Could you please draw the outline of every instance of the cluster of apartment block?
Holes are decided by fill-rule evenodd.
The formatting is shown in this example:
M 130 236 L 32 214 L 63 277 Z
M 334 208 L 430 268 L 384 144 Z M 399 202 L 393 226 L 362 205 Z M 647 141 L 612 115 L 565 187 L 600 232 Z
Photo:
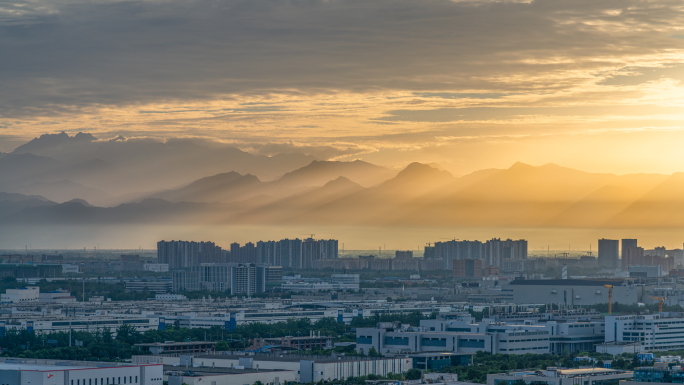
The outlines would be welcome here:
M 333 239 L 327 240 L 318 240 L 309 238 L 304 240 L 296 239 L 285 239 L 278 241 L 260 241 L 255 244 L 250 242 L 243 245 L 236 243 L 231 244 L 230 250 L 225 250 L 211 242 L 169 241 L 158 241 L 157 246 L 157 256 L 159 264 L 168 264 L 171 269 L 196 267 L 203 263 L 236 263 L 247 264 L 252 263 L 293 268 L 316 268 L 316 261 L 323 260 L 333 260 L 338 258 L 338 241 Z
M 214 291 L 229 291 L 234 295 L 240 294 L 249 295 L 265 292 L 268 283 L 279 284 L 282 276 L 282 267 L 263 264 L 247 263 L 204 263 L 187 269 L 177 269 L 172 272 L 172 291 L 176 292 L 205 290 Z

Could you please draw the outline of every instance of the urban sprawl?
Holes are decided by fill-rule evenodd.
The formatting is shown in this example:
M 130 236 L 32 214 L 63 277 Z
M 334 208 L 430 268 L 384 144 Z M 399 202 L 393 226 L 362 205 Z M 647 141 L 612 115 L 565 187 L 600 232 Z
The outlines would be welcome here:
M 484 242 L 453 239 L 426 244 L 420 256 L 407 249 L 341 255 L 338 241 L 311 238 L 229 245 L 226 250 L 211 242 L 159 241 L 156 252 L 73 251 L 5 254 L 0 265 L 0 370 L 3 385 L 193 385 L 338 384 L 427 383 L 509 385 L 631 385 L 651 382 L 684 384 L 684 307 L 684 250 L 659 247 L 644 250 L 635 239 L 599 239 L 597 253 L 529 253 L 527 240 L 493 239 Z

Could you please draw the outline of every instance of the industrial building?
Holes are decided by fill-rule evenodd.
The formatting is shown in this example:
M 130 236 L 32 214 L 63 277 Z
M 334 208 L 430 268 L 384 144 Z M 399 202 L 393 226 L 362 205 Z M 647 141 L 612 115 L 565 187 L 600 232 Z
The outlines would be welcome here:
M 451 321 L 442 321 L 422 320 L 419 328 L 414 328 L 396 323 L 379 323 L 376 328 L 356 328 L 356 351 L 368 353 L 372 347 L 378 352 L 385 353 L 438 352 L 443 351 L 473 353 L 479 351 L 484 351 L 493 354 L 501 353 L 506 354 L 519 354 L 532 353 L 536 354 L 549 353 L 549 338 L 550 334 L 543 326 L 533 325 L 512 325 L 508 327 L 501 326 L 493 332 L 484 327 L 473 330 L 469 327 L 447 327 Z
M 508 287 L 513 292 L 513 302 L 518 304 L 529 303 L 556 304 L 564 307 L 573 306 L 589 306 L 609 302 L 607 285 L 613 286 L 612 293 L 612 303 L 635 304 L 644 300 L 645 286 L 621 279 L 566 279 L 532 280 L 519 279 L 511 282 Z
M 648 315 L 609 315 L 605 317 L 605 323 L 606 327 L 605 338 L 605 342 L 633 342 L 641 345 L 641 352 L 677 350 L 684 350 L 684 314 L 678 313 L 659 313 Z
M 616 385 L 623 380 L 633 379 L 633 373 L 629 371 L 601 368 L 586 368 L 574 369 L 552 368 L 550 367 L 545 370 L 537 371 L 519 371 L 507 373 L 491 374 L 487 374 L 487 385 L 497 385 L 502 381 L 510 384 L 517 381 L 523 381 L 526 385 L 535 384 L 557 385 L 598 384 L 612 384 Z
M 175 365 L 177 371 L 184 366 L 194 369 L 201 368 L 259 369 L 259 371 L 267 371 L 286 370 L 296 372 L 294 381 L 301 383 L 316 382 L 323 380 L 336 380 L 369 375 L 370 374 L 385 376 L 390 373 L 402 373 L 413 368 L 413 359 L 409 357 L 370 357 L 348 356 L 330 356 L 287 354 L 252 353 L 248 355 L 242 354 L 222 354 L 218 352 L 214 354 L 187 356 L 171 355 L 144 355 L 131 357 L 134 363 L 160 363 L 166 365 Z M 275 372 L 271 376 L 279 376 L 279 373 Z
M 163 366 L 158 364 L 130 364 L 82 361 L 63 361 L 32 359 L 0 358 L 0 374 L 3 384 L 10 385 L 115 385 L 123 384 L 130 385 L 163 385 Z
M 216 342 L 201 341 L 179 342 L 175 342 L 163 342 L 145 343 L 135 344 L 135 347 L 142 352 L 149 352 L 152 354 L 160 354 L 179 353 L 184 354 L 209 352 L 214 350 Z

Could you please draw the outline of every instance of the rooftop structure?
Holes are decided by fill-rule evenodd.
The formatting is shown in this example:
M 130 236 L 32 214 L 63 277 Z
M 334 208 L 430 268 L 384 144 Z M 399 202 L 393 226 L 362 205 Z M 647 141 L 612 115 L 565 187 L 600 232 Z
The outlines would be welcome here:
M 567 369 L 550 367 L 546 370 L 532 371 L 520 371 L 505 373 L 487 375 L 487 385 L 498 385 L 500 381 L 511 383 L 515 381 L 523 381 L 527 384 L 568 385 L 583 384 L 616 384 L 621 380 L 631 379 L 633 376 L 633 372 L 611 369 L 599 368 Z

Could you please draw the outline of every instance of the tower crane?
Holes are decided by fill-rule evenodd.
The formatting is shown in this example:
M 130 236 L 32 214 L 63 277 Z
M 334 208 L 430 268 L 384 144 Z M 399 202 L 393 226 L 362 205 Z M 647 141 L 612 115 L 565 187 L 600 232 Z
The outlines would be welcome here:
M 663 301 L 667 298 L 663 297 L 658 297 L 652 296 L 651 299 L 657 299 L 659 302 L 659 312 L 662 313 L 663 311 Z
M 608 288 L 608 295 L 609 303 L 608 301 L 609 309 L 609 315 L 612 315 L 612 293 L 613 285 L 604 285 L 604 287 Z

